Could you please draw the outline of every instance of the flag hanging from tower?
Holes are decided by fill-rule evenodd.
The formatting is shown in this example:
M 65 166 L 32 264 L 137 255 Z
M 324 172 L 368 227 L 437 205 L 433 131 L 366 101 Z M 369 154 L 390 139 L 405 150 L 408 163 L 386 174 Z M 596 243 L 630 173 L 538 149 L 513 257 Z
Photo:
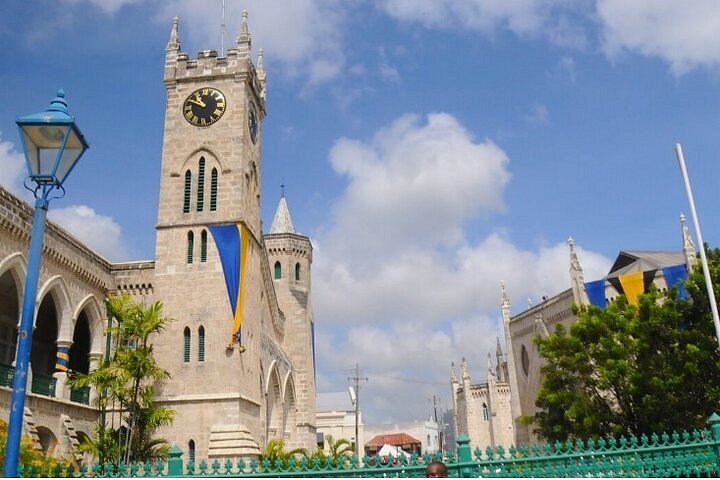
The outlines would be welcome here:
M 208 227 L 213 236 L 219 254 L 228 293 L 229 300 L 233 316 L 232 336 L 231 343 L 237 343 L 241 345 L 241 334 L 242 318 L 249 239 L 249 233 L 242 223 L 225 225 L 216 225 Z

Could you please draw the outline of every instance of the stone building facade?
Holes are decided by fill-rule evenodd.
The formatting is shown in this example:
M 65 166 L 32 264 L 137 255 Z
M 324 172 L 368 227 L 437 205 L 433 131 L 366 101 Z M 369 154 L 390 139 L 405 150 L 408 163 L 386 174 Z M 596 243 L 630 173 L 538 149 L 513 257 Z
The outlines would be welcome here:
M 464 433 L 469 437 L 471 446 L 483 450 L 487 447 L 508 446 L 514 443 L 514 429 L 511 405 L 511 396 L 507 364 L 503 359 L 499 339 L 496 352 L 497 363 L 493 366 L 492 357 L 488 353 L 487 382 L 480 384 L 472 384 L 465 357 L 461 361 L 461 376 L 459 380 L 453 363 L 451 373 L 451 386 L 453 401 L 453 413 L 454 437 Z
M 583 273 L 572 239 L 569 239 L 570 265 L 570 288 L 535 305 L 528 304 L 527 309 L 511 317 L 510 301 L 503 285 L 501 285 L 501 305 L 507 353 L 513 424 L 516 435 L 514 444 L 535 443 L 542 440 L 535 434 L 533 425 L 522 425 L 519 421 L 520 416 L 533 416 L 537 410 L 535 403 L 543 378 L 541 371 L 543 360 L 533 340 L 536 336 L 547 337 L 560 324 L 567 328 L 576 320 L 571 306 L 591 303 Z M 697 254 L 683 215 L 681 215 L 682 251 L 621 251 L 607 275 L 602 279 L 592 283 L 599 284 L 605 302 L 611 302 L 624 292 L 620 280 L 623 275 L 638 275 L 644 283 L 643 292 L 651 283 L 661 291 L 671 287 L 665 274 L 667 268 L 683 266 L 688 271 L 695 263 Z
M 87 372 L 105 352 L 107 319 L 103 304 L 105 296 L 125 292 L 148 304 L 159 300 L 164 306 L 164 314 L 174 319 L 164 333 L 153 339 L 156 357 L 172 378 L 156 386 L 157 400 L 176 411 L 174 425 L 160 434 L 196 458 L 225 458 L 257 455 L 269 439 L 282 438 L 290 448 L 315 446 L 315 387 L 311 293 L 312 245 L 308 237 L 296 233 L 284 195 L 280 202 L 270 233 L 262 234 L 260 206 L 262 122 L 266 114 L 266 76 L 261 49 L 255 66 L 251 58 L 251 42 L 244 11 L 240 34 L 224 58 L 212 50 L 201 51 L 194 60 L 180 50 L 179 21 L 175 18 L 165 53 L 164 85 L 167 91 L 155 260 L 111 264 L 50 221 L 44 247 L 31 365 L 38 393 L 29 394 L 26 431 L 59 455 L 69 455 L 81 435 L 92 435 L 98 413 L 90 406 L 95 392 L 74 392 L 65 385 L 67 374 L 54 371 L 55 357 L 59 347 L 70 348 L 70 370 Z M 11 375 L 33 209 L 8 192 L 0 188 L 0 408 L 7 419 L 10 391 L 3 379 Z M 233 314 L 219 252 L 210 228 L 235 224 L 243 236 L 243 279 L 237 315 Z M 45 420 L 44 412 L 61 412 L 71 423 Z M 240 336 L 234 330 L 233 321 L 242 316 Z

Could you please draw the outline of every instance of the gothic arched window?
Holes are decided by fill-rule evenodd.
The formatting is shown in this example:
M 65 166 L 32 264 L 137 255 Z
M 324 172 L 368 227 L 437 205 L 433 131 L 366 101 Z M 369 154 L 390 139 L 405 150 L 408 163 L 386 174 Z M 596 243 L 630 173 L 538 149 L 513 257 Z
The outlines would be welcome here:
M 202 229 L 201 234 L 201 246 L 200 259 L 201 263 L 203 263 L 207 261 L 207 231 Z
M 183 205 L 183 213 L 190 213 L 191 192 L 192 178 L 191 170 L 187 170 L 185 174 L 184 190 Z
M 190 361 L 190 355 L 191 333 L 189 327 L 185 327 L 183 334 L 183 362 L 186 363 Z
M 295 279 L 296 281 L 300 281 L 301 277 L 301 267 L 299 261 L 295 266 Z
M 203 211 L 204 195 L 204 189 L 205 167 L 205 160 L 202 156 L 199 161 L 198 179 L 197 200 L 197 211 L 199 212 Z
M 194 249 L 194 233 L 190 230 L 187 235 L 187 261 L 188 265 L 193 263 Z
M 203 326 L 200 326 L 198 330 L 198 362 L 204 362 L 205 354 L 205 330 Z
M 276 261 L 274 267 L 274 279 L 281 279 L 282 277 L 282 269 L 281 265 L 279 261 Z
M 194 440 L 190 439 L 188 443 L 188 461 L 194 463 L 195 461 L 195 444 Z
M 487 404 L 485 403 L 483 403 L 482 408 L 483 415 L 483 419 L 484 421 L 488 421 L 489 420 L 489 416 Z
M 211 172 L 211 181 L 210 204 L 210 211 L 216 211 L 217 207 L 217 200 L 218 178 L 218 173 L 217 168 L 213 168 Z

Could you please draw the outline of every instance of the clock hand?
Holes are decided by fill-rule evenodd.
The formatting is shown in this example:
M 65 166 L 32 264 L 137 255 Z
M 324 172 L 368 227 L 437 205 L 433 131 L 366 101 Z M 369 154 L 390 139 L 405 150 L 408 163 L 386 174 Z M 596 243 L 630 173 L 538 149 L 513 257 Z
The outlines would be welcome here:
M 206 106 L 206 104 L 201 101 L 190 99 L 186 100 L 190 103 L 197 105 L 203 108 L 207 107 Z
M 206 106 L 206 105 L 202 100 L 199 94 L 195 94 L 195 100 L 193 100 L 189 99 L 190 102 L 195 104 L 203 108 L 207 107 Z

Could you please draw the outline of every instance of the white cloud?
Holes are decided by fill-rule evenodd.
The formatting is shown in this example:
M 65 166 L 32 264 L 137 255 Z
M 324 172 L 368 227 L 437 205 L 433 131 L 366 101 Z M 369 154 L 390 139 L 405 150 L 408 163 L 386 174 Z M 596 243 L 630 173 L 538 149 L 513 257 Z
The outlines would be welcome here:
M 384 0 L 381 8 L 392 17 L 407 23 L 418 23 L 429 28 L 452 29 L 460 29 L 480 32 L 487 35 L 492 35 L 498 30 L 508 30 L 522 37 L 535 37 L 544 36 L 557 45 L 573 48 L 584 48 L 587 42 L 584 30 L 574 21 L 569 18 L 575 10 L 584 8 L 583 2 L 574 3 L 561 0 L 517 0 L 513 1 L 499 0 L 437 0 L 430 2 L 418 2 L 414 0 Z
M 315 236 L 314 305 L 319 328 L 318 346 L 319 366 L 361 364 L 372 381 L 365 387 L 370 400 L 366 401 L 366 421 L 381 421 L 388 415 L 397 418 L 419 418 L 426 400 L 431 394 L 448 391 L 450 362 L 467 356 L 476 382 L 485 379 L 488 351 L 495 349 L 495 337 L 499 334 L 499 281 L 505 280 L 515 311 L 523 310 L 528 297 L 538 300 L 569 288 L 569 250 L 564 240 L 532 251 L 516 247 L 506 233 L 495 232 L 478 241 L 469 240 L 468 225 L 475 219 L 503 212 L 503 190 L 509 179 L 509 159 L 503 150 L 488 139 L 480 143 L 450 114 L 438 113 L 423 118 L 407 114 L 376 133 L 370 141 L 339 139 L 329 154 L 334 170 L 348 179 L 347 190 L 333 208 L 333 221 L 329 229 Z M 606 273 L 611 261 L 600 255 L 577 248 L 587 279 L 599 278 Z M 324 374 L 320 390 L 343 388 L 344 381 L 335 383 Z
M 547 125 L 549 122 L 549 113 L 547 108 L 544 104 L 538 103 L 534 103 L 529 113 L 528 113 L 522 117 L 527 123 L 539 125 Z
M 110 217 L 98 214 L 93 208 L 83 205 L 75 205 L 67 207 L 49 210 L 48 217 L 67 230 L 90 248 L 110 260 L 118 261 L 127 259 L 129 255 L 125 241 L 123 240 L 120 226 Z
M 2 135 L 0 131 L 0 185 L 17 195 L 23 195 L 24 189 L 22 184 L 27 172 L 23 153 L 16 150 L 15 146 L 12 142 L 6 141 L 2 141 Z
M 603 47 L 608 56 L 613 57 L 625 51 L 658 58 L 668 62 L 673 73 L 679 75 L 699 66 L 716 67 L 720 64 L 720 3 L 715 0 L 698 0 L 688 3 L 671 0 L 599 0 L 597 4 L 597 13 L 603 32 Z
M 115 13 L 125 6 L 139 2 L 143 0 L 64 0 L 70 3 L 77 3 L 82 1 L 86 1 L 89 3 L 94 5 L 104 11 L 106 14 L 111 15 Z

